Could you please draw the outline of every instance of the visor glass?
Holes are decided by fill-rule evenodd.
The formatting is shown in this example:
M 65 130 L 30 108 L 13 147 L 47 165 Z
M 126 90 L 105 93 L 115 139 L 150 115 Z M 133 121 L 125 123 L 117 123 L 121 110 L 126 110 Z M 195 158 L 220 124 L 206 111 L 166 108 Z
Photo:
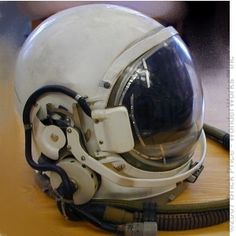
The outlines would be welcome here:
M 139 160 L 144 164 L 169 169 L 174 168 L 189 160 L 193 152 L 196 143 L 200 135 L 203 123 L 203 98 L 201 85 L 194 70 L 192 61 L 188 51 L 185 45 L 179 36 L 174 36 L 151 50 L 145 54 L 126 69 L 125 73 L 119 83 L 119 87 L 116 91 L 115 105 L 121 105 L 126 107 L 128 111 L 135 143 L 135 147 L 128 155 L 131 162 L 133 157 L 135 161 Z

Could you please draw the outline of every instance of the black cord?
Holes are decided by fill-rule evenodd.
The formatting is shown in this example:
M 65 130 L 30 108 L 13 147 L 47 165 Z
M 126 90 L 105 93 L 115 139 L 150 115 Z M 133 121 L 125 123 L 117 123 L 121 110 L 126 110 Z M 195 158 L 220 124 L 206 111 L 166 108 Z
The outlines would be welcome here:
M 57 85 L 47 85 L 49 86 L 45 86 L 35 91 L 28 99 L 24 107 L 23 116 L 23 123 L 26 125 L 31 123 L 29 114 L 30 114 L 32 107 L 37 101 L 39 98 L 47 93 L 61 93 L 70 97 L 78 102 L 84 112 L 90 117 L 91 117 L 91 110 L 87 103 L 85 99 L 79 95 L 74 91 L 70 89 L 63 86 Z
M 230 138 L 229 134 L 224 131 L 221 130 L 217 128 L 211 126 L 207 124 L 204 124 L 203 128 L 208 138 L 209 138 L 215 141 L 220 144 L 222 144 L 225 149 L 228 150 L 229 150 L 230 144 Z
M 32 157 L 32 145 L 31 128 L 25 130 L 25 156 L 28 163 L 33 169 L 40 171 L 52 171 L 58 173 L 61 178 L 63 183 L 64 191 L 64 197 L 67 199 L 72 199 L 73 195 L 74 191 L 75 193 L 75 188 L 73 184 L 70 180 L 68 176 L 64 170 L 60 167 L 53 164 L 39 164 L 34 161 Z
M 57 203 L 58 208 L 62 214 L 70 220 L 75 221 L 83 219 L 89 222 L 95 226 L 102 229 L 106 231 L 115 233 L 119 231 L 118 230 L 119 225 L 114 224 L 105 222 L 100 220 L 96 217 L 93 214 L 89 213 L 89 207 L 82 209 L 82 207 L 78 206 L 77 206 L 72 203 L 63 202 L 63 200 L 58 200 Z
M 28 99 L 24 107 L 23 114 L 23 121 L 25 128 L 25 153 L 26 159 L 29 165 L 34 169 L 40 171 L 52 171 L 57 173 L 61 177 L 64 189 L 64 193 L 63 197 L 67 199 L 73 199 L 73 193 L 75 192 L 75 188 L 73 184 L 64 170 L 60 167 L 53 164 L 40 164 L 35 162 L 32 157 L 32 126 L 30 118 L 30 115 L 32 108 L 36 103 L 39 98 L 47 93 L 61 93 L 66 95 L 76 100 L 79 104 L 84 112 L 89 116 L 91 116 L 91 110 L 85 100 L 85 99 L 80 96 L 74 91 L 63 86 L 57 85 L 49 85 L 41 88 L 35 91 Z

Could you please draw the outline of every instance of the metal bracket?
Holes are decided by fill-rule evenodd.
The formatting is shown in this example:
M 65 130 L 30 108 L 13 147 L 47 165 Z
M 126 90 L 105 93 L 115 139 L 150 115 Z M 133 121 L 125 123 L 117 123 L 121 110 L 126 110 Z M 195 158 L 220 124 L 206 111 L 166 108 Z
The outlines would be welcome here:
M 199 168 L 199 169 L 196 170 L 190 177 L 185 180 L 190 183 L 195 183 L 198 178 L 199 177 L 201 173 L 204 168 L 204 167 L 202 164 Z M 197 163 L 199 162 L 195 163 L 194 162 L 194 167 Z

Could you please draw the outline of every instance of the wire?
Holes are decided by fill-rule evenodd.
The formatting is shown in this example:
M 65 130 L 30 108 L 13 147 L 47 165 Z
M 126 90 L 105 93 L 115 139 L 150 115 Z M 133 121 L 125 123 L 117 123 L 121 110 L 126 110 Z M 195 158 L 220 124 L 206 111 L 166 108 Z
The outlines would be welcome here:
M 39 164 L 34 161 L 32 157 L 32 143 L 31 145 L 32 140 L 31 133 L 31 129 L 26 129 L 25 132 L 25 153 L 26 159 L 29 165 L 34 169 L 40 171 L 52 171 L 58 173 L 61 178 L 63 183 L 64 191 L 64 197 L 67 199 L 72 199 L 75 188 L 73 184 L 70 180 L 68 176 L 64 170 L 60 167 L 53 164 Z
M 52 171 L 57 173 L 61 177 L 64 189 L 64 197 L 67 199 L 72 199 L 75 191 L 75 187 L 64 170 L 60 167 L 53 164 L 40 164 L 35 162 L 32 157 L 32 126 L 30 118 L 30 114 L 33 107 L 39 98 L 47 93 L 61 93 L 66 95 L 74 99 L 78 102 L 82 109 L 87 115 L 91 117 L 91 110 L 83 97 L 82 97 L 72 90 L 63 86 L 57 85 L 49 85 L 41 88 L 35 91 L 28 99 L 24 107 L 23 114 L 23 121 L 25 129 L 25 153 L 26 159 L 29 165 L 34 169 L 40 171 Z
M 72 203 L 64 203 L 63 200 L 59 200 L 58 202 L 57 200 L 57 205 L 61 213 L 64 215 L 63 212 L 65 212 L 66 216 L 69 220 L 79 220 L 82 218 L 86 220 L 97 227 L 98 227 L 106 231 L 112 232 L 115 233 L 118 231 L 118 225 L 110 223 L 105 222 L 100 220 L 96 217 L 88 212 L 88 208 L 85 210 L 81 209 L 80 207 L 75 205 Z

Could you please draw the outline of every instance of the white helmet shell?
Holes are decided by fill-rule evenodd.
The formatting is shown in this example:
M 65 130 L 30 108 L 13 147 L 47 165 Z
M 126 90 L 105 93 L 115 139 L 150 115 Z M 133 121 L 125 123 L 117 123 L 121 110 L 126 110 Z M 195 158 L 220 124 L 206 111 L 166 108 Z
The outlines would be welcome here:
M 20 102 L 21 110 L 30 94 L 41 86 L 55 83 L 65 85 L 74 90 L 83 96 L 94 96 L 97 92 L 99 83 L 103 80 L 104 76 L 114 60 L 133 43 L 139 40 L 154 29 L 159 28 L 163 28 L 158 22 L 135 11 L 125 8 L 112 5 L 95 4 L 76 7 L 65 10 L 50 17 L 33 32 L 26 41 L 19 56 L 17 66 L 16 77 L 17 96 Z

